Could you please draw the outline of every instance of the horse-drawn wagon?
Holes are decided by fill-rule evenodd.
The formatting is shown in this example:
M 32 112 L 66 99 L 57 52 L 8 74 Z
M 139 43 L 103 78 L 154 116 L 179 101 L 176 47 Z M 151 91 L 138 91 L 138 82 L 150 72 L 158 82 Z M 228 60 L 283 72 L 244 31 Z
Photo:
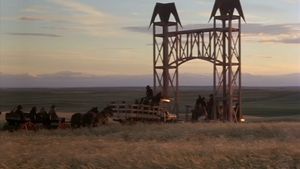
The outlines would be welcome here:
M 173 122 L 177 120 L 177 116 L 176 115 L 171 113 L 164 107 L 160 105 L 156 105 L 136 104 L 130 104 L 123 101 L 123 102 L 116 103 L 118 102 L 111 102 L 109 106 L 111 106 L 113 111 L 113 120 L 122 122 L 129 121 L 143 121 L 143 122 L 147 121 L 158 122 Z
M 22 106 L 18 106 L 17 110 L 15 108 L 10 112 L 5 114 L 5 118 L 6 122 L 3 128 L 5 130 L 9 130 L 11 131 L 20 129 L 29 130 L 37 130 L 40 128 L 54 129 L 59 128 L 63 129 L 68 127 L 69 126 L 65 120 L 65 118 L 60 118 L 56 116 L 56 118 L 51 117 L 50 115 L 45 112 L 46 113 L 31 114 L 33 113 L 25 113 L 21 111 Z

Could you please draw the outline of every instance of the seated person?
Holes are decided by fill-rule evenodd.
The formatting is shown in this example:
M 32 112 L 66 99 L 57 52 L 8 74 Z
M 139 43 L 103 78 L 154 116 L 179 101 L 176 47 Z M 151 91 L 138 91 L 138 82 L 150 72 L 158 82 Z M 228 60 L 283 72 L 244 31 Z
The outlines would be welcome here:
M 49 114 L 48 112 L 51 121 L 58 121 L 59 119 L 56 113 L 55 105 L 52 105 L 49 111 Z

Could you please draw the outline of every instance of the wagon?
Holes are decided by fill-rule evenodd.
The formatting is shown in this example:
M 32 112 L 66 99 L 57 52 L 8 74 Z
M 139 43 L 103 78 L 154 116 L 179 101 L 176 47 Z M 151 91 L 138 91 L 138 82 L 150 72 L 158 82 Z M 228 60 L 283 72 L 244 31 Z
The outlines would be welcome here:
M 5 114 L 6 123 L 3 128 L 5 130 L 9 130 L 11 131 L 20 129 L 29 130 L 33 130 L 35 131 L 41 128 L 55 129 L 58 128 L 62 129 L 69 128 L 69 126 L 70 126 L 68 122 L 66 122 L 65 118 L 59 118 L 56 120 L 51 120 L 49 119 L 45 121 L 44 119 L 36 118 L 33 122 L 30 118 L 29 113 L 17 114 L 13 112 L 11 112 Z
M 141 121 L 146 122 L 144 121 L 161 122 L 173 122 L 177 120 L 177 116 L 174 114 L 168 112 L 166 108 L 164 108 L 161 106 L 154 106 L 142 104 L 129 104 L 123 101 L 119 103 L 115 102 L 110 103 L 111 108 L 112 106 L 113 112 L 113 120 L 122 122 L 127 121 Z

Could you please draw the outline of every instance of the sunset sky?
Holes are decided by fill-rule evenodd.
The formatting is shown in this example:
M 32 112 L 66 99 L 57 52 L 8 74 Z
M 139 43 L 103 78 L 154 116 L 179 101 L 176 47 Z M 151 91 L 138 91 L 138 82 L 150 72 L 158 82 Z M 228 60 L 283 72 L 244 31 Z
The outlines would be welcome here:
M 25 74 L 36 75 L 70 71 L 96 75 L 135 75 L 152 74 L 152 39 L 151 30 L 147 29 L 156 1 L 150 0 L 0 0 L 0 73 L 5 74 Z M 258 75 L 268 75 L 300 73 L 300 0 L 241 0 L 242 5 L 247 23 L 243 25 L 242 50 L 242 66 L 243 72 Z M 202 28 L 204 24 L 209 27 L 208 20 L 215 0 L 176 0 L 176 6 L 184 29 L 199 24 Z M 194 61 L 182 66 L 181 73 L 195 73 L 212 74 L 212 65 L 204 61 Z

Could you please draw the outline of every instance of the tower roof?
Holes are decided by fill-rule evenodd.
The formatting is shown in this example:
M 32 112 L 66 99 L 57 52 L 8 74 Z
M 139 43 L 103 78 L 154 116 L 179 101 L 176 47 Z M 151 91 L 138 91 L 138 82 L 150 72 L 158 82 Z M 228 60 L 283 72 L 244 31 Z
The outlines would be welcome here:
M 168 22 L 169 22 L 170 17 L 171 13 L 174 17 L 176 22 L 180 24 L 180 26 L 182 26 L 179 18 L 175 4 L 176 3 L 156 3 L 149 26 L 151 26 L 152 23 L 154 23 L 156 16 L 159 15 L 161 22 L 167 23 Z
M 216 15 L 217 10 L 219 9 L 221 16 L 224 16 L 229 15 L 231 17 L 233 14 L 235 8 L 238 12 L 239 16 L 241 16 L 243 18 L 244 22 L 245 20 L 242 8 L 240 1 L 241 0 L 215 0 L 214 6 L 211 14 L 210 19 L 210 21 L 212 17 Z

